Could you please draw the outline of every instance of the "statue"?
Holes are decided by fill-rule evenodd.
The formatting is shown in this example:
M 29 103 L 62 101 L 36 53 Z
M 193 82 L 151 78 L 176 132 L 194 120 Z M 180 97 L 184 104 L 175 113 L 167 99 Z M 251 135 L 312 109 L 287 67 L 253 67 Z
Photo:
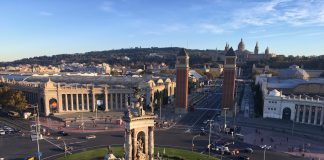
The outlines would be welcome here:
M 144 146 L 145 145 L 141 138 L 139 137 L 137 141 L 137 155 L 136 155 L 138 160 L 140 160 L 145 159 Z

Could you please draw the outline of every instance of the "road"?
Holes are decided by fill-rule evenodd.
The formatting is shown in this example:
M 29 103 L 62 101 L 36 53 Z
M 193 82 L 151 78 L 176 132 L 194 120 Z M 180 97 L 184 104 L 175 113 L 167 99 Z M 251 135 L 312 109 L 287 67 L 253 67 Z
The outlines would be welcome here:
M 204 99 L 197 104 L 195 111 L 189 113 L 178 122 L 172 129 L 166 130 L 155 130 L 155 144 L 161 146 L 169 146 L 188 149 L 192 149 L 192 137 L 200 133 L 200 129 L 203 127 L 208 130 L 208 124 L 204 123 L 207 119 L 212 119 L 216 122 L 222 123 L 217 119 L 218 112 L 216 109 L 220 109 L 221 99 L 220 89 L 207 93 Z M 29 136 L 13 135 L 7 135 L 3 136 L 0 136 L 0 157 L 7 159 L 18 159 L 29 156 L 34 155 L 37 150 L 36 143 L 31 141 Z M 94 147 L 99 146 L 104 147 L 110 145 L 122 145 L 124 141 L 124 133 L 119 131 L 114 132 L 104 132 L 95 134 L 97 138 L 95 139 L 86 140 L 85 136 L 90 135 L 83 133 L 70 133 L 70 135 L 63 138 L 67 145 L 67 146 L 71 146 L 76 150 L 84 150 L 90 147 Z M 63 156 L 63 151 L 59 148 L 63 148 L 64 144 L 62 140 L 54 139 L 58 135 L 52 134 L 53 136 L 45 137 L 46 140 L 40 140 L 40 149 L 43 154 L 43 159 L 54 159 L 58 156 Z M 229 145 L 230 149 L 235 148 L 243 149 L 241 148 L 251 147 L 255 149 L 256 154 L 251 155 L 251 159 L 260 159 L 263 155 L 262 150 L 258 147 L 235 141 L 235 143 Z M 206 153 L 206 148 L 208 144 L 208 135 L 203 136 L 198 136 L 194 142 L 195 145 L 194 150 L 202 153 Z M 233 142 L 230 136 L 225 136 L 219 133 L 218 132 L 218 127 L 213 127 L 211 141 L 216 144 L 227 142 Z M 266 160 L 286 159 L 290 159 L 282 155 L 273 152 L 269 152 L 270 156 Z M 211 155 L 218 157 L 221 156 L 212 152 Z M 225 157 L 224 159 L 229 158 L 231 157 Z

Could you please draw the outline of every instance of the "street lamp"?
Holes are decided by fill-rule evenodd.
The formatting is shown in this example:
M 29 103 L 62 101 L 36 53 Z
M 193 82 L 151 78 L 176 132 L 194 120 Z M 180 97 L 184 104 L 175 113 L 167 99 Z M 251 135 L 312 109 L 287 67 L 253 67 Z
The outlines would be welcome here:
M 36 125 L 36 129 L 35 127 L 36 133 L 37 148 L 37 152 L 36 155 L 38 160 L 42 159 L 41 158 L 41 154 L 42 155 L 40 151 L 40 146 L 39 142 L 40 132 L 39 134 L 40 130 L 40 128 L 39 124 L 40 126 L 39 119 L 39 111 L 38 104 L 35 104 L 37 105 L 30 107 L 33 108 L 34 108 L 34 113 L 36 108 L 37 113 L 37 117 L 35 117 L 35 120 L 37 124 Z
M 200 134 L 196 135 L 192 138 L 192 151 L 194 151 L 194 139 L 200 136 Z
M 226 128 L 227 128 L 226 121 L 226 113 L 229 108 L 223 108 L 224 110 L 225 115 L 224 128 L 224 132 Z
M 210 144 L 211 134 L 211 125 L 214 120 L 207 120 L 207 121 L 209 124 L 209 142 L 208 146 L 209 152 L 209 157 L 210 155 L 210 150 L 211 142 Z
M 272 146 L 263 145 L 259 147 L 263 148 L 261 149 L 264 149 L 264 160 L 265 160 L 265 153 L 267 149 L 268 151 L 271 147 Z

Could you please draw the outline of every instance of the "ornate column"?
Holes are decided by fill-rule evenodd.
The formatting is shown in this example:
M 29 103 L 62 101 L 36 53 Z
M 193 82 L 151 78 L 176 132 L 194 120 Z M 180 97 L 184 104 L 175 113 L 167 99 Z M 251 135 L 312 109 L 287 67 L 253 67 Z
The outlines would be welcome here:
M 113 94 L 111 92 L 109 95 L 109 101 L 110 105 L 109 105 L 111 110 L 114 110 L 113 103 Z
M 66 93 L 65 96 L 65 105 L 66 111 L 69 111 L 68 102 L 68 97 Z
M 309 108 L 308 119 L 308 124 L 312 123 L 311 122 L 312 110 L 312 106 L 307 107 Z
M 90 106 L 88 105 L 90 105 L 89 98 L 89 93 L 87 93 L 86 97 L 87 95 L 87 110 L 89 111 L 90 110 Z
M 302 119 L 302 123 L 305 123 L 305 119 L 306 111 L 306 107 L 307 106 L 303 105 L 303 112 Z
M 300 109 L 301 109 L 299 105 L 295 105 L 297 106 L 297 112 L 294 114 L 298 114 L 296 115 L 297 119 L 296 117 L 296 122 L 299 122 L 300 113 Z
M 124 94 L 124 98 L 125 106 L 124 106 L 126 110 L 128 106 L 127 107 L 128 103 L 127 93 Z
M 73 95 L 75 94 L 70 94 L 71 96 L 71 109 L 73 112 L 74 108 L 74 100 Z
M 117 95 L 119 94 L 115 93 L 115 102 L 114 100 L 115 104 L 115 109 L 118 110 L 118 104 L 119 106 L 118 101 L 118 96 Z
M 96 111 L 97 107 L 96 106 L 96 100 L 95 93 L 92 93 L 92 111 Z
M 105 91 L 105 111 L 109 111 L 108 106 L 108 94 L 106 89 Z
M 82 92 L 81 97 L 81 102 L 82 100 L 81 105 L 81 109 L 83 112 L 85 108 L 84 103 L 84 94 Z
M 124 94 L 120 93 L 120 107 L 119 105 L 120 110 L 123 110 L 123 105 L 122 101 L 123 95 Z
M 318 109 L 317 105 L 316 107 L 315 105 L 315 115 L 313 124 L 316 125 L 317 123 Z
M 148 133 L 149 135 L 148 144 L 149 142 L 148 146 L 149 144 L 148 149 L 149 149 L 148 152 L 149 156 L 149 160 L 153 160 L 154 158 L 154 132 L 153 134 L 154 130 L 154 127 L 149 127 L 149 133 Z
M 321 110 L 321 112 L 320 125 L 323 125 L 324 111 L 324 107 L 322 105 Z
M 126 151 L 125 149 L 126 154 L 125 159 L 128 160 L 132 160 L 132 130 L 127 130 L 126 128 L 126 138 L 125 136 L 126 140 L 125 143 Z
M 76 94 L 76 111 L 79 111 L 79 97 L 78 99 L 79 94 Z
M 62 113 L 63 109 L 62 100 L 62 94 L 58 94 L 58 113 Z

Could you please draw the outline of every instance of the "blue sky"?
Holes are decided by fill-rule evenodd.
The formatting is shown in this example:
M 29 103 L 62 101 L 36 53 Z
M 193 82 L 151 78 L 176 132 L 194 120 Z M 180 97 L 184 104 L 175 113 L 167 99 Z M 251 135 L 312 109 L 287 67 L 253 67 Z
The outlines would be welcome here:
M 242 37 L 248 49 L 252 51 L 257 40 L 262 52 L 268 45 L 271 52 L 288 55 L 315 55 L 324 54 L 324 0 L 318 0 L 240 0 L 145 0 L 27 0 L 1 0 L 0 5 L 0 61 L 8 61 L 26 57 L 70 53 L 126 48 L 139 46 L 144 47 L 167 47 L 172 46 L 205 49 L 223 49 L 226 42 L 235 48 Z

